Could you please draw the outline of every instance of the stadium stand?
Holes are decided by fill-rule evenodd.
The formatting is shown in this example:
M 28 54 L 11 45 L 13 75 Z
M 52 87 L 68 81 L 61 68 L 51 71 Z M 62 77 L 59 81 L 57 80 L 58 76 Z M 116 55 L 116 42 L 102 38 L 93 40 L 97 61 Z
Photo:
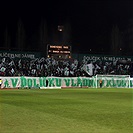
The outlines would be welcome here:
M 42 76 L 51 76 L 68 77 L 72 77 L 85 76 L 89 77 L 94 76 L 98 74 L 106 74 L 111 75 L 109 74 L 118 75 L 131 75 L 132 77 L 132 63 L 130 62 L 123 62 L 119 60 L 116 62 L 101 62 L 103 61 L 97 62 L 92 62 L 85 60 L 80 61 L 76 59 L 70 60 L 59 60 L 51 58 L 46 58 L 43 57 L 32 60 L 14 60 L 10 58 L 1 58 L 0 61 L 0 76 L 33 76 L 37 77 Z

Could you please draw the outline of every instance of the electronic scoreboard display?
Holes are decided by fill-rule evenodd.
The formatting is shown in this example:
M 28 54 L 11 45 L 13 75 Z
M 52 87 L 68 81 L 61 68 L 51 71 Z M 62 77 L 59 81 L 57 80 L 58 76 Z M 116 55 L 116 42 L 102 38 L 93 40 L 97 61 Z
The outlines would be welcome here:
M 71 46 L 67 45 L 47 45 L 47 57 L 63 58 L 71 58 Z

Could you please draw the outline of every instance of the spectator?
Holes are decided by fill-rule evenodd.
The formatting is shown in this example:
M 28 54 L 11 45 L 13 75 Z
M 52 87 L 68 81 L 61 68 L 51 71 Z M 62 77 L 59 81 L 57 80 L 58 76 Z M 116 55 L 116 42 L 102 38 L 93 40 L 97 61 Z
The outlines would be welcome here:
M 111 62 L 106 62 L 98 61 L 92 62 L 93 68 L 93 75 L 89 75 L 85 70 L 85 65 L 87 65 L 89 63 L 87 59 L 85 58 L 83 58 L 83 60 L 81 62 L 76 59 L 72 60 L 74 61 L 64 60 L 57 60 L 49 58 L 46 58 L 42 57 L 42 58 L 29 61 L 30 60 L 19 60 L 17 61 L 12 59 L 6 58 L 2 58 L 0 61 L 0 76 L 59 76 L 63 77 L 65 76 L 69 77 L 73 76 L 93 76 L 97 74 L 107 74 L 120 75 L 122 74 L 127 75 L 125 74 L 129 75 L 131 74 L 131 70 L 132 68 L 130 63 L 122 62 L 123 61 Z

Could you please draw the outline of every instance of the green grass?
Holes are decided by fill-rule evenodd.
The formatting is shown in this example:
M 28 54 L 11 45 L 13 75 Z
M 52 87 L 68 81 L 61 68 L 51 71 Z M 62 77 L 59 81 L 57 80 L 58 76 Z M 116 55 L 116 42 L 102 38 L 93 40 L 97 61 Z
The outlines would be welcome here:
M 20 89 L 22 90 L 0 90 L 0 133 L 131 133 L 133 130 L 133 100 L 132 95 L 133 89 L 70 89 L 48 90 L 31 89 L 33 90 Z

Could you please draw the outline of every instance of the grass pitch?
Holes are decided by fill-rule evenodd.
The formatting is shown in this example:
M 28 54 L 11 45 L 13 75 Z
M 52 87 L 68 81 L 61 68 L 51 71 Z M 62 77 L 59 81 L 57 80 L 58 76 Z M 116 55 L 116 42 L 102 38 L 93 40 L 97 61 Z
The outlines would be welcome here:
M 24 89 L 16 90 L 0 90 L 0 133 L 131 133 L 133 130 L 133 93 L 132 95 L 133 89 L 115 89 L 67 89 L 45 90 L 33 89 L 29 90 Z

